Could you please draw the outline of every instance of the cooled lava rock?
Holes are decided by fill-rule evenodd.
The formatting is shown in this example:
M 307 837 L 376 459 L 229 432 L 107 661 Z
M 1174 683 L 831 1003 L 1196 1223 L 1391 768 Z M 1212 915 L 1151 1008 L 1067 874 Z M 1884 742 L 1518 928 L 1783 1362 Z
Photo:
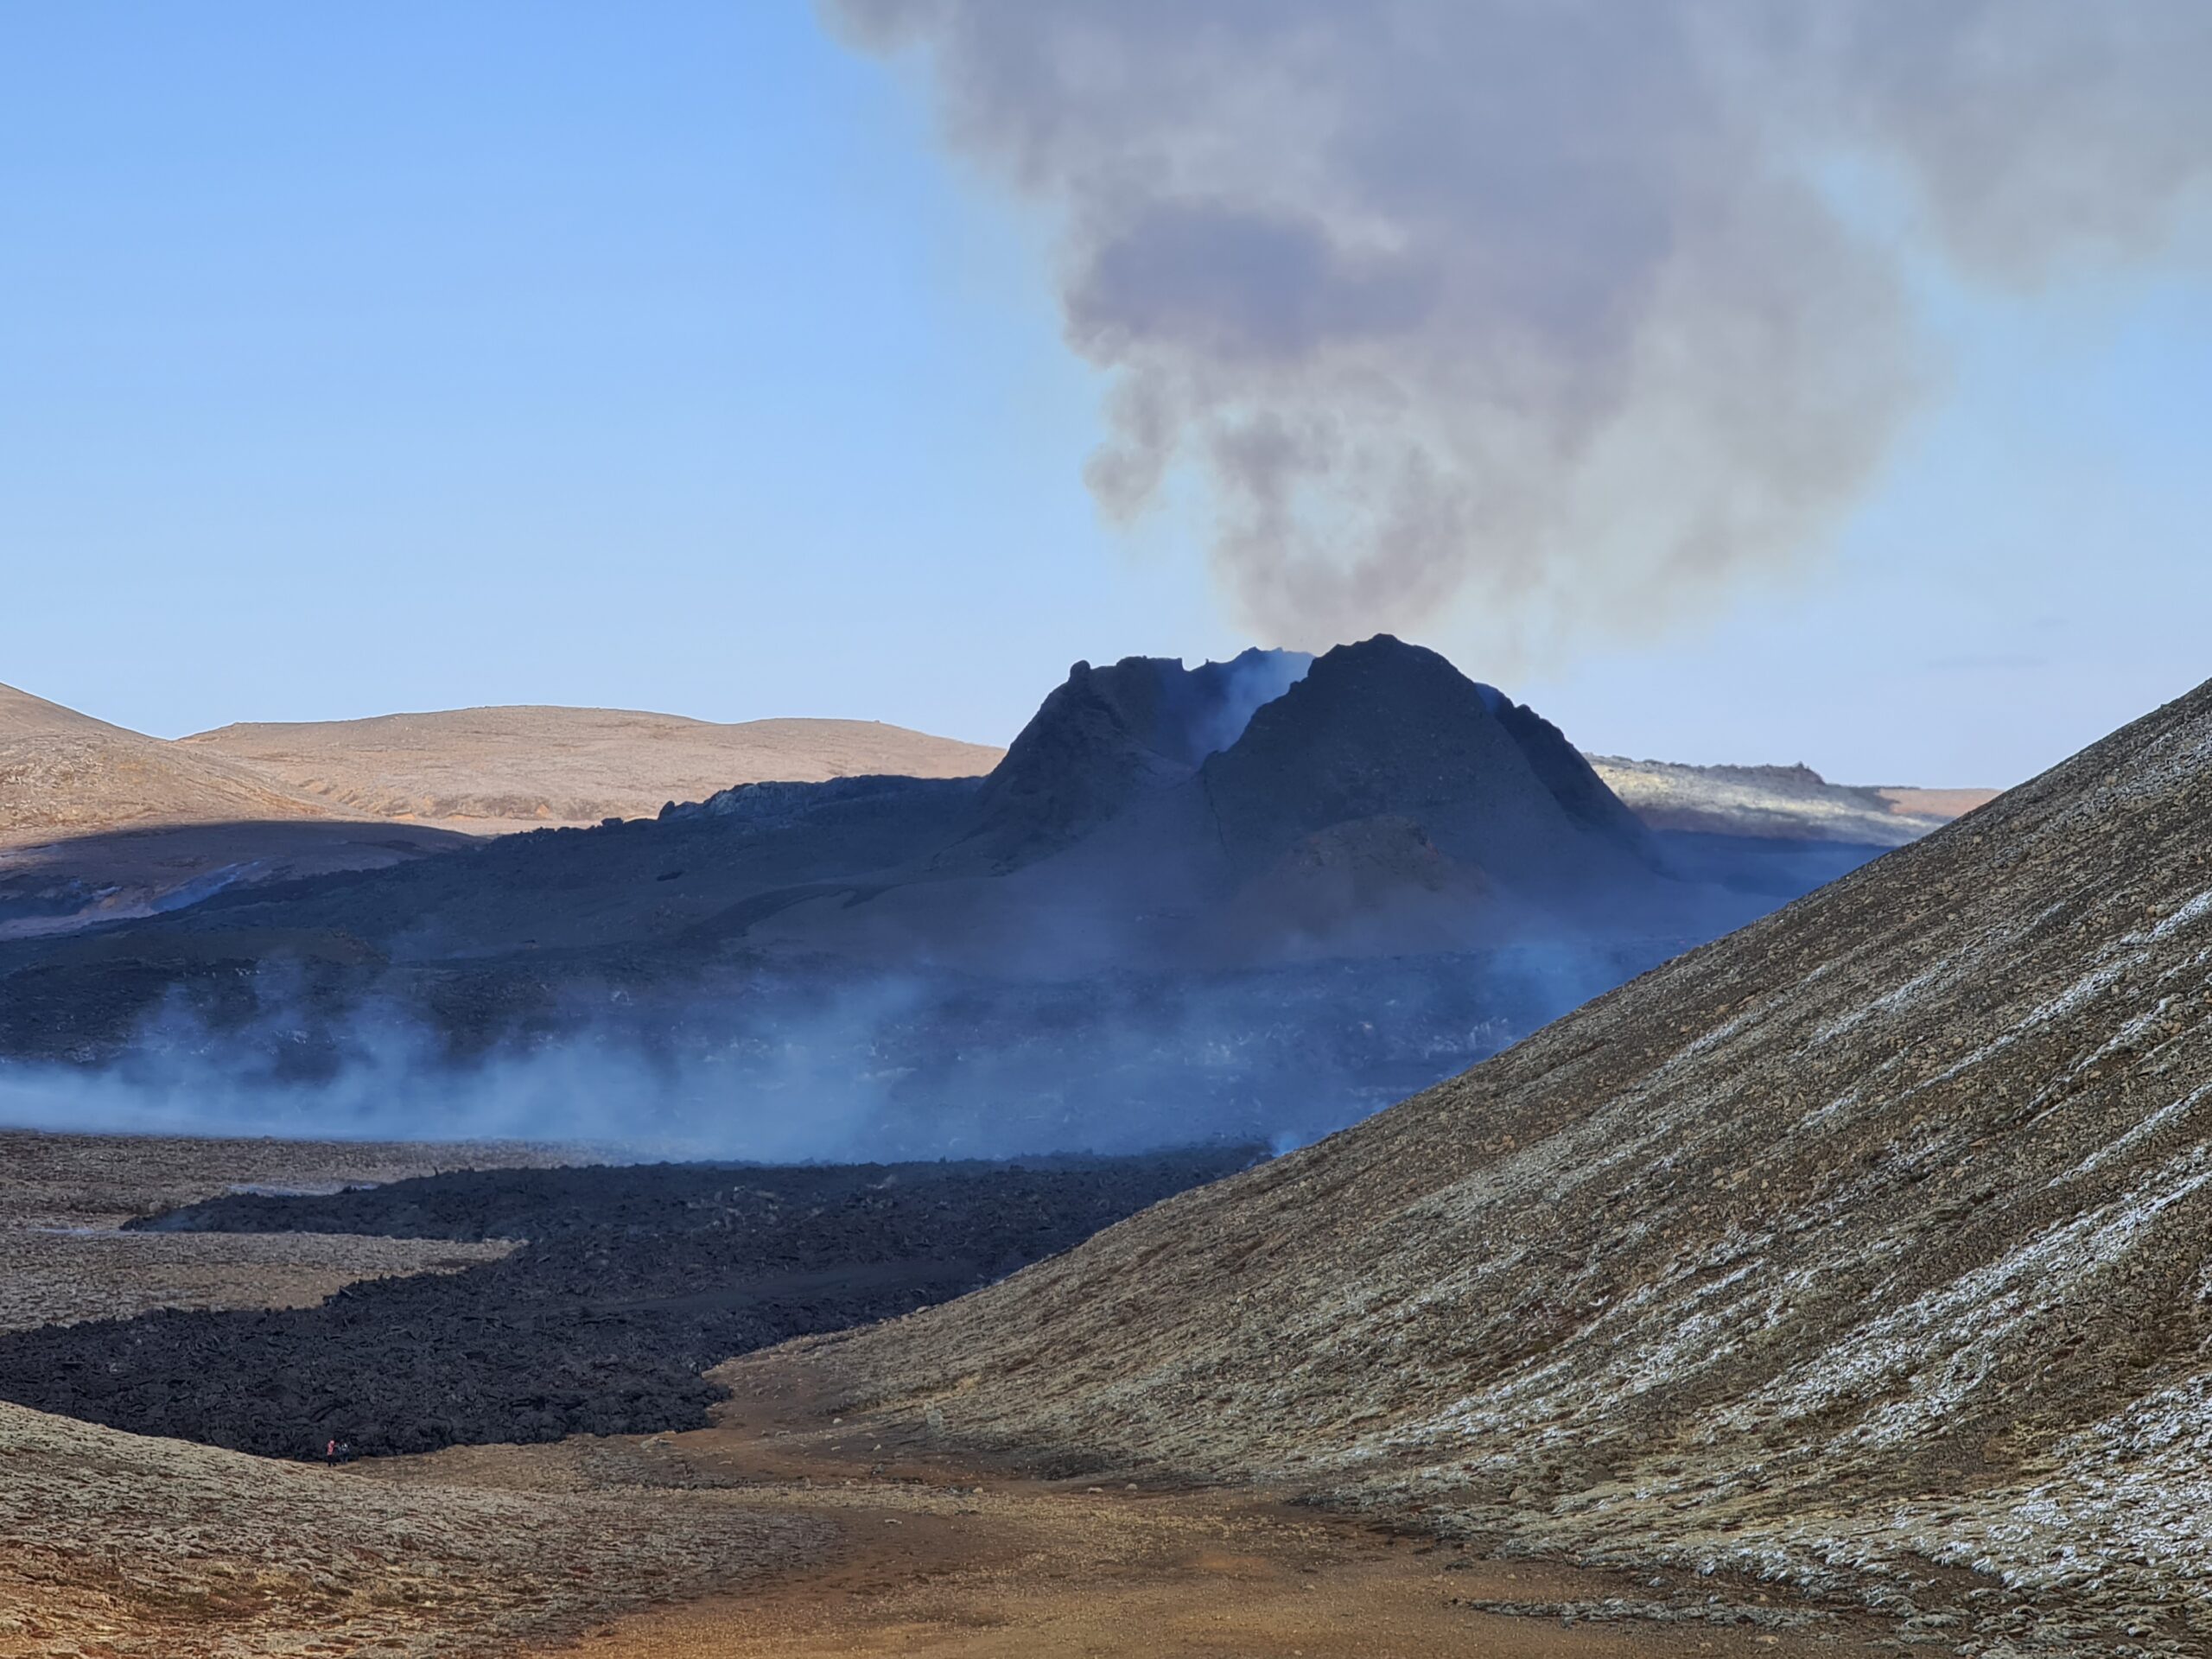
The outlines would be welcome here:
M 313 1458 L 334 1439 L 365 1454 L 427 1452 L 446 1446 L 702 1427 L 719 1391 L 700 1374 L 726 1358 L 792 1338 L 893 1316 L 978 1288 L 1179 1191 L 1247 1166 L 1262 1154 L 1252 1147 L 1223 1147 L 1113 1159 L 832 1166 L 671 1166 L 457 1173 L 320 1197 L 231 1196 L 141 1224 L 157 1230 L 345 1231 L 433 1238 L 530 1237 L 514 1255 L 462 1272 L 360 1282 L 310 1308 L 270 1311 L 160 1313 L 0 1336 L 0 1399 L 120 1428 L 278 1457 Z

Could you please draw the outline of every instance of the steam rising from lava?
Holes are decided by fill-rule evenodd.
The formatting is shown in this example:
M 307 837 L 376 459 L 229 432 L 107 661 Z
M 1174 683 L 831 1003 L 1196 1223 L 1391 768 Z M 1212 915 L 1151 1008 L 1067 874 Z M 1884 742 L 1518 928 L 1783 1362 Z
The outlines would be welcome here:
M 1104 510 L 1125 519 L 1157 500 L 1172 467 L 1192 465 L 1214 504 L 1217 569 L 1255 631 L 1300 645 L 1465 613 L 1500 665 L 1575 632 L 1691 605 L 1731 575 L 1801 556 L 1869 480 L 1932 372 L 1907 294 L 1908 251 L 1970 284 L 2031 285 L 2072 261 L 2160 257 L 2212 173 L 2212 10 L 2158 0 L 1958 0 L 1805 7 L 1791 0 L 823 0 L 834 23 L 869 50 L 925 49 L 952 143 L 1058 219 L 1061 300 L 1070 346 L 1111 375 L 1109 434 L 1087 474 Z
M 1211 1141 L 1305 1144 L 1463 1068 L 1647 967 L 1664 950 L 1556 941 L 1439 960 L 1349 964 L 1168 982 L 1117 976 L 1054 986 L 961 987 L 918 975 L 872 974 L 832 987 L 753 982 L 679 1007 L 626 1007 L 620 988 L 578 993 L 549 1030 L 456 1052 L 449 1037 L 398 1000 L 333 1011 L 280 964 L 254 976 L 255 1014 L 217 1026 L 172 995 L 106 1065 L 0 1059 L 0 1126 L 69 1131 L 398 1140 L 518 1139 L 595 1144 L 635 1155 L 830 1161 L 1141 1150 Z

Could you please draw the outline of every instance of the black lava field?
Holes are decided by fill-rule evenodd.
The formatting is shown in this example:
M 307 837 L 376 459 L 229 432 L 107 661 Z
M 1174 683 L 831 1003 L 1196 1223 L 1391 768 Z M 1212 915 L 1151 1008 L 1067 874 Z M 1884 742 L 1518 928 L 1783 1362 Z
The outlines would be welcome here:
M 122 1428 L 280 1458 L 313 1457 L 334 1439 L 366 1455 L 426 1452 L 444 1446 L 702 1427 L 719 1392 L 701 1373 L 728 1357 L 796 1337 L 894 1316 L 976 1288 L 1178 1192 L 1246 1167 L 1264 1154 L 1251 1147 L 1217 1147 L 1119 1158 L 826 1166 L 671 1165 L 456 1173 L 316 1197 L 232 1195 L 131 1224 L 154 1230 L 354 1233 L 456 1240 L 526 1238 L 514 1255 L 466 1271 L 359 1282 L 309 1309 L 160 1313 L 0 1336 L 0 1399 Z

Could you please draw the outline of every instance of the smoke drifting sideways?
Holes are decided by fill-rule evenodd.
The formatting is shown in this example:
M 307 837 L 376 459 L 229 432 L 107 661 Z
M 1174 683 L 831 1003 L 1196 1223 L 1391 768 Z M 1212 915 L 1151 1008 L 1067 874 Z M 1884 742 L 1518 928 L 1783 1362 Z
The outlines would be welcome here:
M 1463 619 L 1505 670 L 1592 632 L 1636 626 L 1707 603 L 1716 583 L 1803 559 L 1878 472 L 1903 422 L 1940 377 L 1910 294 L 1919 268 L 1979 289 L 2025 290 L 2067 270 L 2177 260 L 2212 192 L 2212 9 L 2159 0 L 1940 0 L 1904 7 L 1878 0 L 821 0 L 827 21 L 864 50 L 919 53 L 938 92 L 948 142 L 1057 222 L 1065 339 L 1110 377 L 1108 439 L 1090 462 L 1088 482 L 1109 517 L 1131 518 L 1160 499 L 1170 471 L 1187 464 L 1212 500 L 1216 568 L 1255 632 L 1300 644 Z
M 264 969 L 254 1016 L 214 1025 L 173 1000 L 105 1065 L 0 1061 L 0 1125 L 69 1132 L 407 1141 L 513 1139 L 598 1146 L 611 1158 L 719 1158 L 776 1162 L 1131 1152 L 1211 1141 L 1302 1146 L 1459 1071 L 1672 953 L 1675 944 L 1529 944 L 1449 957 L 1346 962 L 1205 976 L 1115 975 L 1046 984 L 883 975 L 840 984 L 756 982 L 713 994 L 694 987 L 687 1004 L 606 987 L 559 1011 L 535 1033 L 507 1032 L 467 1050 L 395 1001 L 334 1014 L 276 971 Z

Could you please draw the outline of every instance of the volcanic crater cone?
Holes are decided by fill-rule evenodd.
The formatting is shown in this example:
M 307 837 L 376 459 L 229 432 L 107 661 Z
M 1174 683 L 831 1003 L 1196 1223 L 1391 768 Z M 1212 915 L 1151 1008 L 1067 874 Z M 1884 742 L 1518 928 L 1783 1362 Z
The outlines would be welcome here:
M 2212 684 L 1931 836 L 1603 997 L 1491 1060 L 1323 1142 L 1160 1205 L 985 1292 L 901 1321 L 813 1344 L 857 1405 L 928 1421 L 952 1443 L 1037 1459 L 1267 1481 L 1512 1549 L 1733 1569 L 1869 1600 L 1961 1652 L 2202 1652 L 2212 1638 Z
M 1205 761 L 1201 779 L 1224 843 L 1243 860 L 1268 861 L 1304 836 L 1350 822 L 1399 815 L 1417 818 L 1442 850 L 1497 873 L 1554 887 L 1618 874 L 1634 864 L 1643 829 L 1555 727 L 1491 687 L 1469 679 L 1436 652 L 1384 635 L 1331 652 L 1279 698 L 1258 709 L 1237 741 Z

